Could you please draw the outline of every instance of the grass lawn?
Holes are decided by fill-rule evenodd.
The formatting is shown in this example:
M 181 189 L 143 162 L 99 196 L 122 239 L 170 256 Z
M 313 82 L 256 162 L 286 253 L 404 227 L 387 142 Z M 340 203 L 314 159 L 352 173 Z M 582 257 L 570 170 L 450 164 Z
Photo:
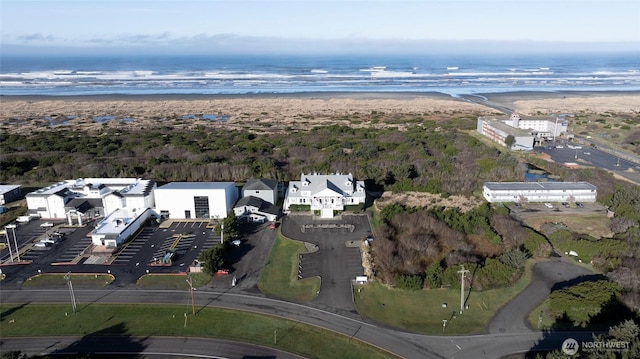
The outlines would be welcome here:
M 178 274 L 148 274 L 143 276 L 138 279 L 137 286 L 148 289 L 189 289 L 189 284 L 187 283 L 188 275 L 183 273 Z M 211 280 L 211 276 L 204 273 L 191 273 L 192 283 L 194 288 L 200 287 L 206 285 Z
M 70 279 L 74 288 L 101 288 L 111 283 L 116 278 L 110 274 L 71 274 Z M 64 278 L 66 274 L 40 274 L 29 278 L 23 283 L 23 287 L 67 287 L 67 280 Z
M 362 316 L 387 325 L 412 332 L 437 335 L 442 334 L 451 335 L 476 333 L 483 329 L 495 313 L 499 309 L 519 293 L 530 283 L 532 262 L 530 260 L 522 277 L 512 287 L 480 291 L 472 291 L 466 303 L 470 307 L 461 315 L 459 314 L 460 304 L 460 289 L 437 289 L 413 291 L 389 288 L 377 282 L 354 286 L 354 298 L 357 310 Z M 447 320 L 447 327 L 443 333 L 443 320 Z M 446 308 L 441 307 L 443 303 L 447 304 Z
M 278 232 L 275 242 L 270 252 L 268 261 L 261 273 L 258 284 L 259 289 L 265 294 L 269 296 L 286 300 L 298 302 L 308 302 L 315 298 L 320 289 L 321 282 L 320 278 L 306 278 L 302 280 L 298 280 L 298 258 L 300 253 L 307 252 L 302 242 L 288 239 L 284 237 Z
M 0 306 L 2 320 L 1 325 L 2 337 L 85 335 L 160 336 L 212 337 L 246 342 L 280 349 L 311 358 L 335 358 L 337 352 L 341 358 L 361 358 L 365 359 L 390 358 L 390 354 L 360 341 L 331 331 L 289 320 L 248 312 L 205 307 L 194 316 L 190 314 L 189 308 L 185 306 L 107 305 L 94 305 L 81 306 L 76 314 L 72 314 L 69 305 L 4 304 Z M 139 343 L 142 348 L 145 346 L 143 338 Z
M 595 238 L 609 238 L 613 236 L 613 232 L 608 227 L 609 218 L 603 213 L 577 213 L 573 214 L 563 213 L 560 215 L 553 213 L 537 213 L 523 216 L 524 222 L 529 226 L 539 231 L 541 227 L 544 223 L 549 223 L 562 222 L 572 231 L 578 233 L 583 233 L 588 234 Z

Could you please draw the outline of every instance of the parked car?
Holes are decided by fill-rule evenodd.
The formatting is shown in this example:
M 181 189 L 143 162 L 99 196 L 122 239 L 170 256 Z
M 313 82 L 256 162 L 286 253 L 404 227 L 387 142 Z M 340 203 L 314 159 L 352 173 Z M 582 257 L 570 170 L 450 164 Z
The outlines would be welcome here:
M 45 238 L 39 241 L 42 243 L 49 244 L 55 244 L 56 242 L 56 240 L 50 237 L 46 237 L 48 238 Z
M 562 202 L 562 205 L 567 208 L 570 207 L 569 203 L 566 202 Z
M 583 208 L 584 207 L 582 203 L 576 202 L 576 206 L 580 208 Z
M 550 203 L 545 203 L 544 205 L 548 208 L 553 208 L 553 205 Z
M 232 240 L 231 244 L 237 247 L 239 247 L 241 244 L 241 240 L 238 239 L 233 241 Z
M 40 227 L 46 228 L 50 228 L 54 226 L 53 223 L 49 222 L 45 222 L 41 224 L 40 223 Z

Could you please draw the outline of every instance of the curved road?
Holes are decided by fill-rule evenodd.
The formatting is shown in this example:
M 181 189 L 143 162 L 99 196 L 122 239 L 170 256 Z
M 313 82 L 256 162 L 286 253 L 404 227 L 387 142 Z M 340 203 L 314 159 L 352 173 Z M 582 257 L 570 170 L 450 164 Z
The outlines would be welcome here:
M 525 318 L 529 311 L 545 298 L 553 285 L 591 274 L 582 268 L 555 258 L 555 260 L 538 264 L 534 268 L 534 280 L 524 291 L 498 313 L 487 329 L 489 334 L 465 336 L 430 336 L 403 332 L 378 326 L 322 310 L 299 304 L 233 292 L 195 291 L 196 304 L 200 307 L 207 306 L 243 310 L 279 316 L 332 330 L 378 346 L 405 358 L 498 358 L 508 354 L 527 351 L 534 347 L 542 340 L 542 348 L 559 349 L 563 339 L 577 336 L 571 333 L 542 333 L 528 329 L 525 323 Z M 186 291 L 169 291 L 120 288 L 108 289 L 97 290 L 75 290 L 80 306 L 97 303 L 189 304 L 189 298 Z M 20 290 L 2 289 L 1 303 L 66 303 L 70 300 L 68 290 Z M 176 338 L 171 340 L 184 341 L 186 338 Z M 161 338 L 165 342 L 169 338 Z

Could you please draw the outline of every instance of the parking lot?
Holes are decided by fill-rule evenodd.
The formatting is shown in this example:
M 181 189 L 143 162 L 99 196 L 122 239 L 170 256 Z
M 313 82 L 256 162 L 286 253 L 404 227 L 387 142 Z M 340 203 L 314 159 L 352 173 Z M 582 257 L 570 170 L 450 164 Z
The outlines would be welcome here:
M 284 235 L 290 238 L 310 243 L 316 247 L 311 246 L 311 252 L 301 255 L 299 263 L 299 278 L 305 278 L 315 276 L 321 276 L 321 288 L 318 296 L 312 303 L 328 308 L 332 308 L 347 312 L 356 312 L 352 299 L 351 281 L 357 276 L 363 275 L 364 271 L 362 266 L 359 245 L 362 240 L 371 234 L 371 229 L 367 217 L 363 215 L 345 215 L 335 219 L 320 219 L 314 220 L 312 216 L 295 214 L 283 218 L 282 231 Z
M 40 219 L 31 222 L 18 224 L 15 229 L 16 241 L 20 250 L 20 259 L 24 264 L 2 266 L 2 272 L 8 275 L 3 284 L 9 285 L 13 283 L 19 285 L 28 278 L 39 273 L 112 273 L 115 277 L 114 286 L 124 286 L 134 284 L 140 276 L 150 273 L 174 273 L 186 271 L 202 251 L 220 243 L 220 237 L 215 235 L 212 228 L 207 228 L 209 221 L 175 221 L 164 226 L 150 225 L 142 229 L 111 256 L 90 255 L 91 239 L 89 235 L 94 226 L 70 227 L 59 221 L 52 227 L 40 227 Z M 231 247 L 228 260 L 230 276 L 213 278 L 212 286 L 230 288 L 232 276 L 236 276 L 238 281 L 238 289 L 257 290 L 256 286 L 260 270 L 265 262 L 276 234 L 265 225 L 255 226 L 250 225 L 242 236 L 240 245 Z M 33 245 L 53 231 L 66 233 L 63 239 L 40 248 Z M 4 248 L 0 254 L 4 262 L 10 263 L 8 248 Z M 173 252 L 172 260 L 162 264 L 162 259 L 168 251 Z M 13 231 L 10 229 L 9 236 L 14 249 Z M 17 263 L 17 257 L 14 252 L 13 258 Z

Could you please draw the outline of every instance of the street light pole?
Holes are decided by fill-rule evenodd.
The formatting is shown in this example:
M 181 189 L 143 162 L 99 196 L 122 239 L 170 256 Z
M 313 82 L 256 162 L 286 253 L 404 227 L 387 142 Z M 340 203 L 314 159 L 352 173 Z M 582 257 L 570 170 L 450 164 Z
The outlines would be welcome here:
M 13 238 L 14 242 L 14 249 L 16 257 L 18 262 L 20 261 L 19 250 L 17 243 L 17 238 L 15 230 L 16 226 L 15 224 L 10 224 L 5 227 L 5 231 L 8 227 L 8 229 L 12 229 Z M 9 244 L 9 240 L 8 231 L 7 233 L 7 240 Z M 11 261 L 13 262 L 13 257 L 10 253 L 11 257 Z
M 224 232 L 224 225 L 225 224 L 221 223 L 221 240 L 220 244 L 223 244 Z
M 76 313 L 77 309 L 77 305 L 75 296 L 72 285 L 70 272 L 68 272 L 64 277 L 67 282 L 70 293 L 71 301 L 72 305 L 73 313 Z
M 191 299 L 192 311 L 192 315 L 195 315 L 195 309 L 194 298 L 194 294 L 193 292 L 194 290 L 192 282 L 192 279 L 189 275 L 189 279 L 185 281 L 189 284 L 190 290 Z
M 13 254 L 11 248 L 11 243 L 10 241 L 8 229 L 11 227 L 7 226 L 5 228 L 5 233 L 7 241 L 7 245 L 9 250 L 10 256 L 10 261 L 13 262 Z

